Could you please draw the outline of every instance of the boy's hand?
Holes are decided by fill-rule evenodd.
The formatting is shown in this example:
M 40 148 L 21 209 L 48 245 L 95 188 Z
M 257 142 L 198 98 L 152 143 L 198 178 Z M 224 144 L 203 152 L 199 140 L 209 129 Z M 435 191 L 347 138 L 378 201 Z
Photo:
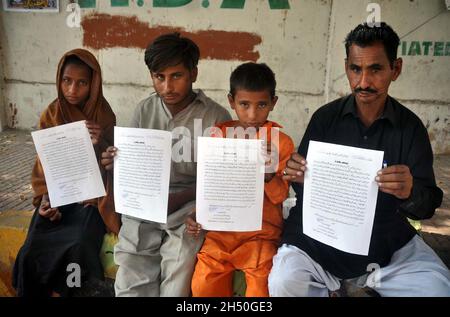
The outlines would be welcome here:
M 86 121 L 86 127 L 87 127 L 90 134 L 93 145 L 96 145 L 100 143 L 102 136 L 101 126 L 92 121 Z
M 400 199 L 406 199 L 410 197 L 413 185 L 413 178 L 411 174 L 408 166 L 404 165 L 392 165 L 381 170 L 377 173 L 377 177 L 374 179 L 377 181 L 380 191 L 385 192 L 383 193 L 391 194 Z
M 185 232 L 197 238 L 199 237 L 202 230 L 201 225 L 197 223 L 194 219 L 195 219 L 195 214 L 190 214 L 186 219 L 185 223 L 186 227 Z
M 283 172 L 283 180 L 293 182 L 299 183 L 303 183 L 304 181 L 304 171 L 305 173 L 307 167 L 306 166 L 307 162 L 306 161 L 302 156 L 295 152 L 291 154 L 291 158 L 287 161 L 286 167 Z
M 118 155 L 117 154 L 117 151 L 118 149 L 112 146 L 109 146 L 106 150 L 105 152 L 102 152 L 101 157 L 101 163 L 103 167 L 104 165 L 105 170 L 112 170 L 114 165 L 114 156 Z
M 56 221 L 60 220 L 62 215 L 61 214 L 58 209 L 59 208 L 50 208 L 50 203 L 47 196 L 45 194 L 42 199 L 41 204 L 39 208 L 39 215 L 40 215 L 45 218 L 49 218 L 50 221 Z
M 266 182 L 266 183 L 271 181 L 275 175 L 275 173 L 265 173 L 264 178 L 264 182 Z
M 275 167 L 278 165 L 278 162 L 274 162 L 273 158 L 277 159 L 278 157 L 278 153 L 277 148 L 270 143 L 271 142 L 267 142 L 267 144 L 263 145 L 263 155 L 265 162 L 265 172 L 264 181 L 266 182 L 270 182 L 275 175 L 276 173 Z M 275 166 L 274 165 L 273 167 L 274 163 L 276 163 Z

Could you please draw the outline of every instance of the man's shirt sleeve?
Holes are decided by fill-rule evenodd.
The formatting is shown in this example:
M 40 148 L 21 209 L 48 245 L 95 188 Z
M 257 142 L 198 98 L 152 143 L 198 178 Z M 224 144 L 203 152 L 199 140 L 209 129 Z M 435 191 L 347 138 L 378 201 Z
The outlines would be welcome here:
M 433 157 L 432 150 L 427 131 L 420 121 L 415 130 L 411 144 L 411 148 L 409 152 L 406 164 L 408 166 L 413 177 L 413 186 L 410 197 L 402 202 L 399 206 L 399 211 L 409 218 L 416 220 L 431 218 L 437 208 L 441 205 L 443 194 L 442 190 L 436 186 L 433 168 Z

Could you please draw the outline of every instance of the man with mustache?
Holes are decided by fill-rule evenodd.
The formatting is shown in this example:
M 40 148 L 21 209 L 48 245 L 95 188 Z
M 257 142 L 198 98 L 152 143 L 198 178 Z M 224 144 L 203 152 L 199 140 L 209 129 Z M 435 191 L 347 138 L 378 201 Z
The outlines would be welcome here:
M 372 288 L 382 296 L 450 296 L 450 272 L 430 247 L 426 245 L 406 219 L 429 219 L 441 204 L 443 193 L 436 185 L 432 164 L 433 156 L 427 131 L 418 117 L 388 94 L 389 85 L 398 78 L 402 69 L 402 59 L 396 57 L 400 39 L 388 24 L 382 23 L 379 27 L 371 27 L 366 24 L 359 25 L 348 34 L 345 43 L 346 51 L 345 70 L 353 94 L 334 101 L 318 109 L 312 117 L 298 150 L 287 163 L 284 179 L 292 182 L 297 196 L 297 205 L 291 209 L 286 223 L 281 245 L 275 258 L 269 278 L 269 292 L 271 296 L 328 296 L 340 289 L 343 280 L 347 280 L 357 286 Z M 306 156 L 310 140 L 384 151 L 384 159 L 390 165 L 380 170 L 375 180 L 378 184 L 379 190 L 368 256 L 346 253 L 306 236 L 303 232 L 302 214 L 304 173 L 307 168 Z

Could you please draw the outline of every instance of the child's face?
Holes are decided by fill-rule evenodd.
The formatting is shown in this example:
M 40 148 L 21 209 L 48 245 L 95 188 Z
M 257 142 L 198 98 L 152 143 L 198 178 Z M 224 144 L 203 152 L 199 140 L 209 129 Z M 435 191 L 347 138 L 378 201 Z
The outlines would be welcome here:
M 235 92 L 234 98 L 230 94 L 228 97 L 231 107 L 237 114 L 240 124 L 243 128 L 254 127 L 258 129 L 266 123 L 269 114 L 273 109 L 277 101 L 277 97 L 276 96 L 272 98 L 268 90 L 256 91 L 251 91 L 240 89 Z
M 192 84 L 196 81 L 197 75 L 197 68 L 191 71 L 185 67 L 183 63 L 177 65 L 168 67 L 163 70 L 156 72 L 152 72 L 151 75 L 154 87 L 157 93 L 167 106 L 177 107 L 178 106 L 185 106 L 186 100 L 189 99 L 192 89 Z
M 65 98 L 69 104 L 76 106 L 83 106 L 90 94 L 91 76 L 90 70 L 87 66 L 83 66 L 72 64 L 67 64 L 64 69 L 61 82 L 61 89 Z

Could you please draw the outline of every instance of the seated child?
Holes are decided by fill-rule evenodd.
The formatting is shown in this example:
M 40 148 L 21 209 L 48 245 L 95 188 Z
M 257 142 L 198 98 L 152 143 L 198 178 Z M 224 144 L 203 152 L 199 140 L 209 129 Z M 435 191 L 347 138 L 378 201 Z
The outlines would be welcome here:
M 32 172 L 33 203 L 36 208 L 29 227 L 27 237 L 17 256 L 13 273 L 13 284 L 18 296 L 70 296 L 76 288 L 72 288 L 67 285 L 67 275 L 75 271 L 67 266 L 72 263 L 79 264 L 81 285 L 89 279 L 103 279 L 103 271 L 99 256 L 104 234 L 108 230 L 119 233 L 120 220 L 114 211 L 112 203 L 105 198 L 99 198 L 51 209 L 44 173 L 38 157 L 36 162 Z M 76 49 L 66 53 L 59 62 L 56 81 L 58 96 L 41 114 L 39 125 L 40 129 L 48 128 L 85 119 L 98 158 L 108 146 L 113 144 L 113 128 L 116 122 L 115 116 L 110 106 L 102 94 L 102 86 L 101 69 L 95 57 L 88 50 Z M 112 191 L 112 183 L 106 182 L 107 191 Z
M 194 239 L 185 233 L 185 218 L 195 209 L 196 167 L 193 154 L 190 159 L 171 159 L 171 165 L 167 217 L 167 223 L 147 221 L 122 214 L 122 225 L 119 235 L 119 239 L 114 249 L 114 260 L 118 267 L 115 283 L 115 296 L 120 297 L 184 297 L 190 295 L 190 286 L 196 259 L 196 254 L 202 243 L 202 239 Z M 198 75 L 199 47 L 192 40 L 177 33 L 168 33 L 158 37 L 150 43 L 145 52 L 145 59 L 156 93 L 141 101 L 136 108 L 129 126 L 134 128 L 155 129 L 173 132 L 174 140 L 178 137 L 180 130 L 195 136 L 196 123 L 198 119 L 204 127 L 210 127 L 220 122 L 232 119 L 227 110 L 206 96 L 201 90 L 192 89 Z M 117 148 L 110 146 L 102 155 L 102 165 L 113 174 L 114 158 L 121 150 Z M 194 139 L 183 135 L 182 139 L 187 140 L 192 149 L 195 149 Z M 151 212 L 153 206 L 148 205 L 147 210 Z
M 266 64 L 247 63 L 239 66 L 232 72 L 230 80 L 230 91 L 228 98 L 232 109 L 236 112 L 238 120 L 225 122 L 218 125 L 225 137 L 236 137 L 229 134 L 230 128 L 255 129 L 257 138 L 266 138 L 268 150 L 278 155 L 278 165 L 275 172 L 266 172 L 265 177 L 262 230 L 250 232 L 234 232 L 212 231 L 207 232 L 203 246 L 197 255 L 197 262 L 192 280 L 192 295 L 202 297 L 206 296 L 221 297 L 232 296 L 232 286 L 233 272 L 238 269 L 244 272 L 247 286 L 246 297 L 268 297 L 268 278 L 272 265 L 272 258 L 276 254 L 280 239 L 283 221 L 282 214 L 282 202 L 288 197 L 289 183 L 281 179 L 286 163 L 294 149 L 294 145 L 290 137 L 283 133 L 278 131 L 279 125 L 267 120 L 269 114 L 273 109 L 276 103 L 275 89 L 276 83 L 274 73 Z M 190 234 L 196 236 L 200 234 L 201 226 L 191 216 L 186 221 L 186 231 Z M 267 133 L 262 133 L 263 128 L 267 129 Z M 278 141 L 274 136 L 278 133 Z

